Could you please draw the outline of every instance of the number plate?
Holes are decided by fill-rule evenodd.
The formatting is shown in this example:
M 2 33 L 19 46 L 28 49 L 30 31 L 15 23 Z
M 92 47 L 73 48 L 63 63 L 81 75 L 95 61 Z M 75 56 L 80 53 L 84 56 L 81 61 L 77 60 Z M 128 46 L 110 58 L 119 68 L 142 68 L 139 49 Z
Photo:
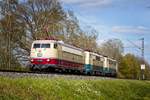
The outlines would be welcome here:
M 41 62 L 44 61 L 40 59 L 36 61 Z

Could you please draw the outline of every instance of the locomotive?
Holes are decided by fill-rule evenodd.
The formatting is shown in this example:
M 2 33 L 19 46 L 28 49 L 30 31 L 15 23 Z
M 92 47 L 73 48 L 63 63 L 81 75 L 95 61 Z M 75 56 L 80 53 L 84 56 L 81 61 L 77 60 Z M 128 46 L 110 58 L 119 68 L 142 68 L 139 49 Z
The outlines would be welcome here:
M 62 41 L 54 40 L 36 40 L 32 42 L 30 57 L 31 59 L 31 68 L 32 70 L 39 69 L 39 70 L 44 69 L 55 69 L 65 71 L 74 72 L 78 72 L 82 74 L 91 75 L 95 75 L 112 76 L 116 76 L 117 72 L 117 61 L 113 59 L 107 57 L 87 50 L 84 50 L 75 46 L 67 44 Z

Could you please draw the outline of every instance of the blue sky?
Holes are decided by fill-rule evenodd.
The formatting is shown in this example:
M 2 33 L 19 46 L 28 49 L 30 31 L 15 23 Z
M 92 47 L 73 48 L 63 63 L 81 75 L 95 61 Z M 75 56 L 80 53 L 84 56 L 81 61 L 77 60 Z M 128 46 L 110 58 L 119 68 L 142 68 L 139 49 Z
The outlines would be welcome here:
M 141 42 L 139 39 L 144 37 L 145 41 L 145 58 L 150 64 L 150 0 L 61 0 L 63 7 L 67 10 L 73 10 L 78 19 L 82 27 L 88 25 L 94 28 L 99 32 L 99 36 L 97 41 L 99 45 L 100 44 L 105 41 L 112 38 L 117 38 L 121 40 L 124 44 L 125 49 L 125 53 L 132 53 L 139 56 L 141 55 L 141 51 L 133 46 L 128 40 L 139 46 L 141 46 Z

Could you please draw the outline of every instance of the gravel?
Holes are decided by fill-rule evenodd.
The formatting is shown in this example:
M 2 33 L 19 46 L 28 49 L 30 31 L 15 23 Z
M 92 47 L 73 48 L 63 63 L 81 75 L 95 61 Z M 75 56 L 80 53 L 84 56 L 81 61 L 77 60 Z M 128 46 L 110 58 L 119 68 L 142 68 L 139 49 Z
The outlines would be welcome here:
M 0 76 L 14 78 L 22 78 L 26 77 L 39 78 L 57 78 L 72 79 L 84 79 L 88 80 L 103 79 L 116 79 L 114 78 L 107 77 L 97 76 L 92 76 L 78 75 L 72 75 L 57 73 L 38 73 L 24 72 L 0 72 Z

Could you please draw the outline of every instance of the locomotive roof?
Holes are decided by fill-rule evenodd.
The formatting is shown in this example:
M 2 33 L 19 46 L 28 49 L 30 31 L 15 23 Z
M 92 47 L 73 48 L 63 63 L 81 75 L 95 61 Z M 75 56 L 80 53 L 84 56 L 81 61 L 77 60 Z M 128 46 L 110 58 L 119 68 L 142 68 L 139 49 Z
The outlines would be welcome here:
M 55 42 L 56 43 L 58 41 L 54 40 L 36 40 L 32 42 L 35 43 L 48 43 L 49 42 L 54 43 Z
M 89 51 L 84 51 L 87 52 L 91 53 L 91 54 L 96 56 L 100 56 L 104 57 L 104 55 L 93 52 Z
M 36 40 L 32 42 L 35 43 L 57 43 L 67 47 L 75 49 L 80 51 L 84 51 L 84 50 L 75 46 L 73 46 L 69 44 L 64 43 L 63 41 L 51 40 Z
M 108 59 L 112 61 L 118 62 L 116 60 L 111 58 L 106 58 Z
M 89 51 L 84 51 L 87 52 L 88 52 L 96 56 L 106 57 L 108 59 L 112 61 L 118 62 L 114 59 L 110 58 L 107 56 L 93 52 Z

